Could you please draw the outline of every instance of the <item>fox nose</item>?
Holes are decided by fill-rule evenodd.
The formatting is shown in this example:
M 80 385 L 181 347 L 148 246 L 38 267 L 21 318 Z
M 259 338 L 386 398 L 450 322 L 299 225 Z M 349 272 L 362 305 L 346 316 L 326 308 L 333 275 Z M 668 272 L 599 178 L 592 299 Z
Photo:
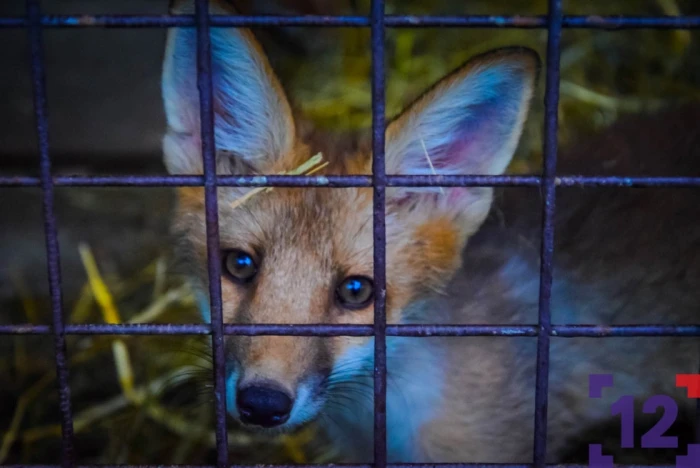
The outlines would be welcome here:
M 288 420 L 293 404 L 292 399 L 284 392 L 270 387 L 262 386 L 249 386 L 237 391 L 236 402 L 242 422 L 265 427 L 273 427 L 282 424 Z

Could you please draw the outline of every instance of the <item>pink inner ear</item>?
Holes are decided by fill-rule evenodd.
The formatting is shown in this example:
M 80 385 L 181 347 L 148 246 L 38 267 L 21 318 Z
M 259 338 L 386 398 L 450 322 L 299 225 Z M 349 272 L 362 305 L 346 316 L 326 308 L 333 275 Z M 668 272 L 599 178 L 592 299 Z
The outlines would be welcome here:
M 470 188 L 462 187 L 444 187 L 442 192 L 431 191 L 429 192 L 420 192 L 420 190 L 412 191 L 402 191 L 396 196 L 391 197 L 390 204 L 398 209 L 403 209 L 412 202 L 416 201 L 417 197 L 424 199 L 432 198 L 436 203 L 445 197 L 447 206 L 455 207 L 459 205 L 464 205 L 470 196 Z
M 515 117 L 510 115 L 506 106 L 507 100 L 501 97 L 487 100 L 481 103 L 472 105 L 466 113 L 466 117 L 451 130 L 448 140 L 442 145 L 432 150 L 431 156 L 433 165 L 437 172 L 468 174 L 483 174 L 489 172 L 489 159 L 494 157 L 498 150 L 508 137 L 508 131 Z
M 432 150 L 429 155 L 433 167 L 438 174 L 467 174 L 482 175 L 487 171 L 486 164 L 488 160 L 493 154 L 494 130 L 483 124 L 480 129 L 476 129 L 477 135 L 473 131 L 465 132 L 460 132 L 460 135 L 456 135 L 454 140 L 443 146 Z M 432 172 L 426 160 L 426 173 Z M 421 155 L 425 160 L 425 154 Z
M 458 168 L 471 166 L 475 158 L 475 151 L 479 145 L 476 136 L 469 132 L 460 132 L 461 134 L 449 145 L 441 150 L 444 152 L 444 157 L 439 159 L 441 169 L 449 170 L 453 171 Z M 465 158 L 469 158 L 469 162 L 465 161 Z
M 453 188 L 447 189 L 447 202 L 450 206 L 455 205 L 463 201 L 468 195 L 468 188 L 462 188 L 456 187 L 458 188 Z

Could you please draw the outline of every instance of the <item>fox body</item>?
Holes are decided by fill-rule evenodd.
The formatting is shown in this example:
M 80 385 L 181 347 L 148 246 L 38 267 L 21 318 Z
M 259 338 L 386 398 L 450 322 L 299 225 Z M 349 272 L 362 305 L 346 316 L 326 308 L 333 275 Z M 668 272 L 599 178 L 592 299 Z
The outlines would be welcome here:
M 476 188 L 451 188 L 388 188 L 386 196 L 387 319 L 389 323 L 522 324 L 538 323 L 540 202 L 537 190 Z M 366 188 L 278 188 L 233 205 L 249 188 L 218 188 L 224 322 L 230 323 L 305 324 L 369 324 L 373 323 L 373 285 L 372 189 Z M 565 189 L 558 190 L 553 322 L 570 324 L 697 323 L 700 276 L 700 197 L 695 190 Z M 387 394 L 388 457 L 391 462 L 528 462 L 532 457 L 536 339 L 531 337 L 387 338 L 388 383 Z M 341 447 L 344 462 L 372 461 L 372 415 L 373 337 L 330 337 L 228 336 L 225 342 L 227 361 L 227 407 L 232 417 L 265 431 L 288 430 L 312 420 L 319 420 Z M 518 142 L 540 66 L 535 52 L 511 47 L 477 57 L 435 85 L 387 126 L 385 158 L 388 174 L 500 174 L 506 170 Z M 215 28 L 211 30 L 217 167 L 219 174 L 269 174 L 294 169 L 319 150 L 330 163 L 325 174 L 370 174 L 372 157 L 366 140 L 316 134 L 295 116 L 259 45 L 248 30 Z M 610 417 L 610 404 L 621 395 L 649 396 L 660 392 L 675 397 L 682 412 L 690 415 L 692 403 L 675 384 L 675 374 L 698 372 L 698 338 L 553 338 L 551 347 L 548 459 L 558 461 L 567 443 L 582 429 Z M 172 174 L 202 174 L 199 109 L 195 70 L 196 42 L 193 30 L 171 29 L 169 35 L 162 81 L 168 128 L 164 142 L 165 164 Z M 658 148 L 664 154 L 649 154 L 656 140 L 632 126 L 632 138 L 614 132 L 559 160 L 562 172 L 630 171 L 641 167 L 674 173 L 698 159 L 697 131 L 690 127 L 682 140 L 661 128 L 654 134 L 679 144 Z M 201 300 L 203 316 L 209 320 L 203 189 L 181 188 L 173 227 Z M 596 400 L 588 399 L 588 375 L 595 373 L 614 373 L 615 385 Z M 679 133 L 679 124 L 700 117 L 693 109 L 670 128 Z M 670 117 L 654 125 L 670 126 Z

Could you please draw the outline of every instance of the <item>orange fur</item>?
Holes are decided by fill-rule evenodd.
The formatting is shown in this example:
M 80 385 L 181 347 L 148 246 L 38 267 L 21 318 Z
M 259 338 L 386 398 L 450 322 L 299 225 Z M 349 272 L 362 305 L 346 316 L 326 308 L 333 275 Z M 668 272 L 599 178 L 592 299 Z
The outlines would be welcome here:
M 463 246 L 460 237 L 451 220 L 443 217 L 435 219 L 428 223 L 423 224 L 417 227 L 414 232 L 414 237 L 417 247 L 421 253 L 420 257 L 413 260 L 410 268 L 420 271 L 425 271 L 429 276 L 425 278 L 426 282 L 434 284 L 437 289 L 445 285 L 442 284 L 443 278 L 456 270 L 459 266 L 460 253 Z
M 223 273 L 221 280 L 224 320 L 228 323 L 307 324 L 372 324 L 374 319 L 373 303 L 355 311 L 339 304 L 335 288 L 348 276 L 374 277 L 372 214 L 372 188 L 280 188 L 253 196 L 236 208 L 231 204 L 250 188 L 218 188 L 221 251 L 242 250 L 251 254 L 259 269 L 252 284 L 240 285 Z M 412 157 L 420 131 L 441 165 L 438 170 L 497 173 L 518 140 L 536 74 L 537 57 L 525 49 L 510 49 L 479 57 L 440 82 L 387 127 L 387 173 L 398 173 L 403 164 L 410 172 L 425 172 L 427 162 L 421 154 Z M 213 31 L 213 57 L 217 146 L 217 172 L 227 174 L 274 174 L 296 168 L 313 153 L 321 152 L 329 164 L 320 174 L 371 174 L 372 156 L 368 139 L 318 133 L 306 122 L 296 121 L 282 89 L 260 47 L 248 30 Z M 396 323 L 407 321 L 406 309 L 425 295 L 443 290 L 459 267 L 460 251 L 487 214 L 491 201 L 490 189 L 446 189 L 441 192 L 388 188 L 386 232 L 387 322 Z M 229 337 L 225 340 L 232 373 L 229 399 L 241 386 L 270 381 L 296 399 L 307 398 L 292 424 L 298 424 L 318 415 L 322 381 L 331 377 L 346 357 L 365 349 L 372 342 L 370 337 Z M 179 68 L 193 64 L 193 35 L 171 30 L 164 65 L 164 94 L 169 127 L 164 143 L 167 167 L 174 173 L 202 173 L 196 88 L 192 79 Z M 207 290 L 207 257 L 203 189 L 180 188 L 178 208 L 173 225 L 181 240 L 178 252 L 190 267 L 193 283 L 202 296 Z M 482 100 L 481 87 L 506 86 L 499 92 L 512 95 L 514 101 Z M 464 140 L 493 155 L 480 154 L 461 146 Z M 500 115 L 481 117 L 481 105 L 490 106 Z M 177 8 L 180 13 L 192 12 L 189 2 Z M 256 115 L 241 115 L 241 109 L 256 109 Z M 215 1 L 213 13 L 222 12 L 222 4 Z M 231 398 L 229 410 L 236 416 L 235 401 Z M 454 121 L 466 116 L 469 122 Z

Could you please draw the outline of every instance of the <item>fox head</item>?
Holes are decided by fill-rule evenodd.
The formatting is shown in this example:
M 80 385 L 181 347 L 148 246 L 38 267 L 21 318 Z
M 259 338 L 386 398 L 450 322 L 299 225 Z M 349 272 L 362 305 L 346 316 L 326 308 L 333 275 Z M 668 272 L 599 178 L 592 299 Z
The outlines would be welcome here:
M 372 188 L 279 188 L 251 197 L 235 208 L 232 204 L 250 190 L 245 188 L 218 188 L 222 272 L 223 316 L 226 323 L 307 324 L 371 324 L 373 320 L 373 280 Z M 537 54 L 527 49 L 509 47 L 474 58 L 435 85 L 387 126 L 385 157 L 387 174 L 501 174 L 510 162 L 520 136 L 539 67 Z M 371 174 L 372 153 L 362 144 L 342 146 L 330 140 L 306 138 L 265 55 L 251 33 L 244 29 L 212 28 L 211 41 L 217 168 L 218 174 L 273 174 L 294 169 L 321 149 L 329 164 L 324 174 Z M 361 371 L 372 356 L 371 337 L 318 337 L 228 336 L 225 343 L 227 358 L 227 408 L 233 417 L 253 426 L 290 428 L 316 417 L 333 391 L 333 377 Z M 492 200 L 491 188 L 389 188 L 386 192 L 386 233 L 387 321 L 401 323 L 413 302 L 444 287 L 460 266 L 461 251 L 488 214 Z M 199 174 L 203 171 L 196 69 L 196 32 L 192 29 L 177 28 L 169 30 L 162 82 L 168 128 L 164 141 L 165 163 L 170 174 Z M 181 188 L 173 227 L 182 241 L 177 248 L 185 258 L 196 288 L 201 293 L 203 317 L 208 320 L 204 196 L 202 188 Z M 212 14 L 227 12 L 214 4 Z M 185 6 L 180 12 L 193 12 Z

